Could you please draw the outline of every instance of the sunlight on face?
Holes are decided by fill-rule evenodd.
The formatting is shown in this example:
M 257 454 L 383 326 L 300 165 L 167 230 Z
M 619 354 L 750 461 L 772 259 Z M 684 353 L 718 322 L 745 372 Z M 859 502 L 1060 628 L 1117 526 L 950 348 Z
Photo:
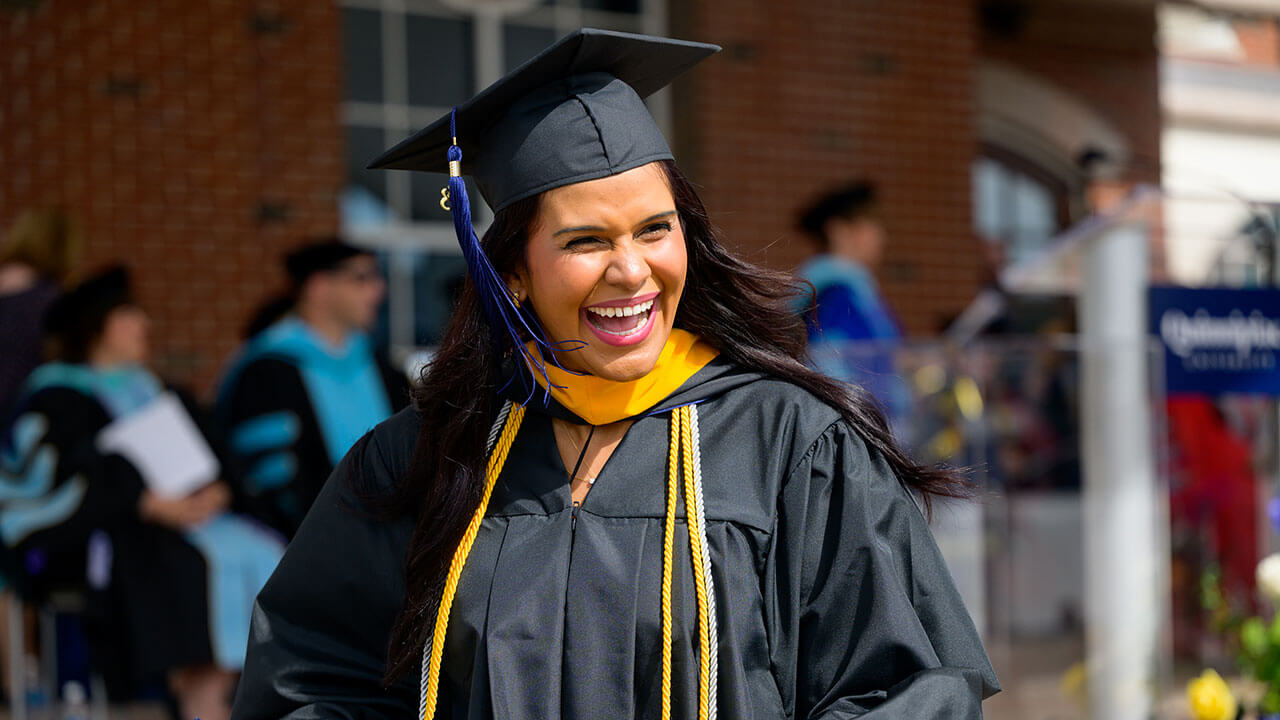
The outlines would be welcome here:
M 559 354 L 563 367 L 617 381 L 634 380 L 652 370 L 673 328 L 687 272 L 687 257 L 684 236 L 676 211 L 675 202 L 660 165 L 653 163 L 617 175 L 570 185 L 545 192 L 539 201 L 539 212 L 526 247 L 524 266 L 517 271 L 512 287 L 527 297 L 552 342 L 579 340 L 587 343 L 584 348 Z

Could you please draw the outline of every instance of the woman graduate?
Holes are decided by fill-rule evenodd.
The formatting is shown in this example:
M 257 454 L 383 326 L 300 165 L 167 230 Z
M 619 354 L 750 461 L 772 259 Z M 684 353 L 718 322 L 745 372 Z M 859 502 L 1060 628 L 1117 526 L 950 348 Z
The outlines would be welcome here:
M 449 718 L 521 720 L 621 718 L 979 718 L 982 698 L 997 689 L 991 667 L 913 496 L 958 495 L 964 488 L 945 473 L 913 465 L 896 446 L 863 396 L 805 367 L 804 323 L 787 309 L 795 282 L 737 260 L 723 248 L 689 182 L 682 177 L 642 99 L 717 49 L 709 45 L 591 30 L 571 34 L 440 120 L 373 161 L 373 167 L 451 172 L 447 194 L 471 276 L 438 355 L 425 371 L 414 406 L 374 429 L 341 462 L 257 603 L 247 663 L 234 718 Z M 482 242 L 472 234 L 462 171 L 470 171 L 496 215 Z
M 87 595 L 94 663 L 114 688 L 128 693 L 144 682 L 167 679 L 182 717 L 227 718 L 235 675 L 242 666 L 253 600 L 281 557 L 284 545 L 276 536 L 227 511 L 232 489 L 223 481 L 209 483 L 188 496 L 175 498 L 150 490 L 136 466 L 120 454 L 103 452 L 97 441 L 100 431 L 114 420 L 142 409 L 165 390 L 145 365 L 149 350 L 147 315 L 133 302 L 127 271 L 118 267 L 91 277 L 53 302 L 43 323 L 56 360 L 38 367 L 26 382 L 14 420 L 0 443 L 0 536 L 5 580 L 18 586 L 25 596 L 39 601 L 53 590 L 74 589 Z

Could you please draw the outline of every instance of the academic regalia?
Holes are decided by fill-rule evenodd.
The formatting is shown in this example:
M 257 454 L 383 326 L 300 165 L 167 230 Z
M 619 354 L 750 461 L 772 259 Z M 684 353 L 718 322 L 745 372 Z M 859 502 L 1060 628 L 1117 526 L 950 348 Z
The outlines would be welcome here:
M 825 253 L 807 261 L 796 273 L 815 287 L 813 303 L 803 308 L 810 335 L 810 342 L 880 341 L 897 344 L 901 337 L 901 330 L 880 291 L 874 277 L 866 267 L 854 261 Z
M 651 373 L 626 383 L 563 371 L 550 360 L 550 349 L 572 352 L 572 343 L 551 344 L 527 309 L 514 301 L 471 229 L 460 154 L 466 146 L 480 191 L 495 211 L 549 189 L 624 172 L 672 156 L 641 99 L 718 49 L 713 45 L 582 29 L 563 39 L 443 118 L 373 161 L 374 167 L 437 171 L 449 159 L 448 199 L 472 282 L 490 328 L 510 359 L 501 410 L 491 419 L 490 458 L 477 508 L 452 557 L 436 611 L 420 620 L 433 633 L 423 649 L 423 673 L 383 687 L 390 634 L 405 597 L 405 561 L 416 520 L 414 507 L 395 520 L 370 513 L 362 498 L 406 480 L 420 425 L 414 411 L 401 412 L 358 442 L 330 478 L 256 606 L 248 659 L 232 718 L 429 718 L 527 720 L 663 717 L 663 702 L 671 702 L 671 717 L 776 718 L 978 718 L 981 699 L 997 689 L 991 667 L 919 509 L 885 462 L 833 408 L 788 382 L 742 369 L 687 331 L 672 331 Z M 553 433 L 554 420 L 595 425 L 634 420 L 578 508 Z
M 409 387 L 406 378 L 374 353 L 368 337 L 353 332 L 342 348 L 334 348 L 297 317 L 290 315 L 251 339 L 225 379 L 218 399 L 218 417 L 227 429 L 232 451 L 243 470 L 244 492 L 251 497 L 254 514 L 291 537 L 335 465 L 361 435 L 408 403 Z
M 639 417 L 606 465 L 582 506 L 575 511 L 550 424 L 553 417 L 583 422 L 554 400 L 529 406 L 462 576 L 444 648 L 439 718 L 530 720 L 549 718 L 658 717 L 659 598 L 670 408 L 696 402 L 710 555 L 718 623 L 719 716 L 724 718 L 847 717 L 978 718 L 980 699 L 998 687 L 981 644 L 917 505 L 884 463 L 831 408 L 797 387 L 715 361 Z M 409 717 L 418 704 L 416 676 L 381 690 L 389 632 L 404 593 L 403 562 L 414 521 L 381 522 L 360 514 L 349 484 L 357 474 L 387 487 L 407 470 L 418 425 L 412 410 L 382 424 L 339 466 L 258 602 L 250 654 L 236 707 L 235 718 Z M 674 572 L 674 718 L 697 717 L 696 605 L 691 564 L 686 555 Z M 683 508 L 677 513 L 676 548 L 688 548 Z
M 40 601 L 52 591 L 69 589 L 86 594 L 97 663 L 114 687 L 123 688 L 159 678 L 176 667 L 213 664 L 238 671 L 243 664 L 251 601 L 281 557 L 284 545 L 275 532 L 227 512 L 183 533 L 140 520 L 137 509 L 146 485 L 138 470 L 121 455 L 100 453 L 95 444 L 98 433 L 112 421 L 146 405 L 165 389 L 149 371 L 135 367 L 102 370 L 79 364 L 53 363 L 38 367 L 26 385 L 18 411 L 4 439 L 0 467 L 0 539 L 5 549 L 3 575 L 27 597 Z M 202 415 L 189 396 L 178 393 L 198 423 Z M 221 447 L 206 423 L 200 427 L 216 452 Z
M 814 298 L 798 308 L 804 315 L 809 335 L 810 354 L 814 366 L 825 374 L 860 386 L 877 400 L 896 428 L 905 422 L 910 411 L 911 395 L 909 387 L 896 373 L 896 356 L 902 341 L 901 330 L 870 271 L 858 262 L 824 253 L 806 262 L 796 274 L 814 286 Z

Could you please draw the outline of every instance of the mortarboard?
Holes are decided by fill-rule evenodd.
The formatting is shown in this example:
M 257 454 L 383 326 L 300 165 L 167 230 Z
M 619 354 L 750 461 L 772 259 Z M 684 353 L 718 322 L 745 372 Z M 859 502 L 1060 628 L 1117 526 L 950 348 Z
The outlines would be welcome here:
M 643 103 L 644 98 L 669 84 L 673 79 L 720 49 L 714 45 L 594 29 L 580 29 L 558 41 L 445 116 L 383 153 L 369 164 L 370 169 L 397 169 L 440 172 L 448 168 L 447 152 L 455 138 L 468 157 L 466 172 L 473 175 L 483 197 L 494 211 L 548 189 L 620 173 L 672 155 L 665 139 Z
M 471 278 L 500 348 L 507 344 L 545 375 L 544 362 L 527 351 L 522 336 L 530 336 L 543 348 L 552 349 L 531 313 L 522 312 L 485 255 L 472 226 L 463 172 L 472 174 L 483 197 L 495 213 L 520 200 L 554 188 L 622 173 L 649 163 L 673 157 L 664 137 L 642 99 L 669 84 L 673 79 L 721 48 L 715 45 L 595 29 L 580 29 L 566 36 L 427 127 L 373 159 L 368 168 L 439 172 L 448 168 L 450 179 L 441 204 L 450 210 Z M 465 170 L 461 162 L 464 147 L 469 157 Z

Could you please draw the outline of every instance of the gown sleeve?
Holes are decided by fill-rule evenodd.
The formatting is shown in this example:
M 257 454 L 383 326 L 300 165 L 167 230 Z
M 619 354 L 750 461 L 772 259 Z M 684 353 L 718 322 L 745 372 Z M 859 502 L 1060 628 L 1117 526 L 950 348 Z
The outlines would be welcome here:
M 407 678 L 387 689 L 383 685 L 388 636 L 404 594 L 402 563 L 412 523 L 383 521 L 364 514 L 349 487 L 352 472 L 373 473 L 376 485 L 384 486 L 391 481 L 393 470 L 385 460 L 374 430 L 357 443 L 330 477 L 278 567 L 256 600 L 245 665 L 231 720 L 279 720 L 413 718 L 417 703 L 413 678 Z
M 328 455 L 312 427 L 311 403 L 297 369 L 281 359 L 266 357 L 250 362 L 237 376 L 219 411 L 226 425 L 229 447 L 239 469 L 240 491 L 250 500 L 251 513 L 289 536 L 295 532 L 305 512 L 318 493 L 320 484 L 332 469 Z
M 46 540 L 75 545 L 96 529 L 108 528 L 135 519 L 144 484 L 136 469 L 120 455 L 99 453 L 94 441 L 98 432 L 109 420 L 95 401 L 74 391 L 60 388 L 42 391 L 33 396 L 10 430 L 5 445 L 0 495 L 3 499 L 3 516 L 0 520 L 7 542 L 16 545 L 29 533 L 44 530 Z
M 914 720 L 981 718 L 981 699 L 998 691 L 998 684 L 980 640 L 919 509 L 882 458 L 868 448 L 846 423 L 837 421 L 822 434 L 793 469 L 782 490 L 765 571 L 765 597 L 772 661 L 789 717 L 823 720 L 909 718 Z

